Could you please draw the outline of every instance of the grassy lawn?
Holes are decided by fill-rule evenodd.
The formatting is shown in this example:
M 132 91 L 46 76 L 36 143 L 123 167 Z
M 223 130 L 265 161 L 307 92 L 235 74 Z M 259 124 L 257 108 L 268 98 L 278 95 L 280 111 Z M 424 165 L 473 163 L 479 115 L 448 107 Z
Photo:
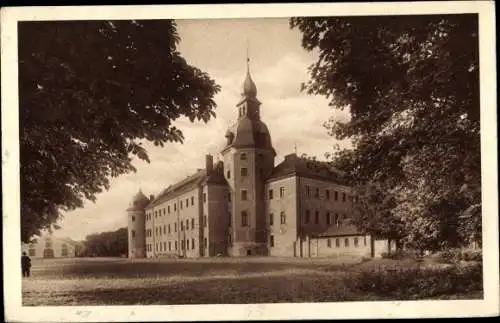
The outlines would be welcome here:
M 53 259 L 33 260 L 32 277 L 23 280 L 23 305 L 122 305 L 155 304 L 159 305 L 180 304 L 223 304 L 252 303 L 358 301 L 367 300 L 386 300 L 380 295 L 356 292 L 349 287 L 349 274 L 354 271 L 406 266 L 412 264 L 408 261 L 376 260 L 361 263 L 359 259 L 348 258 L 342 259 L 300 259 L 254 258 L 235 259 L 231 258 L 197 259 L 132 260 L 115 258 L 79 258 L 75 259 Z M 442 298 L 480 298 L 477 292 L 464 295 L 448 295 Z

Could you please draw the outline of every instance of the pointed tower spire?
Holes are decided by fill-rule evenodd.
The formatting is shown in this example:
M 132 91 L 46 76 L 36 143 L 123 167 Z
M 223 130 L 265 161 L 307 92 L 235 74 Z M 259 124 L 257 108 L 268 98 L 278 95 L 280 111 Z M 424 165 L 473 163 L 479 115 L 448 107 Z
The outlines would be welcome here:
M 255 84 L 252 79 L 250 73 L 250 68 L 249 64 L 250 62 L 248 45 L 248 41 L 247 40 L 246 57 L 246 63 L 247 67 L 246 76 L 243 86 L 243 91 L 242 95 L 247 98 L 256 98 L 257 93 L 257 89 Z

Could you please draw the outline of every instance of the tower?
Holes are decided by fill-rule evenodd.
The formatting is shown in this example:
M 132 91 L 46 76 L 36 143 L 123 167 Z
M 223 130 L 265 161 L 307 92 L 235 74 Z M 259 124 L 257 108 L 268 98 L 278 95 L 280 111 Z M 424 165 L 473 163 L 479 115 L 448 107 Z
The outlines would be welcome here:
M 236 106 L 238 110 L 238 120 L 233 126 L 229 128 L 226 134 L 227 143 L 221 153 L 224 161 L 224 175 L 229 185 L 230 193 L 230 226 L 228 232 L 228 253 L 232 256 L 268 255 L 265 204 L 265 194 L 264 190 L 265 180 L 271 173 L 274 167 L 275 150 L 272 145 L 269 131 L 266 125 L 260 119 L 260 103 L 257 97 L 257 88 L 250 75 L 249 62 L 247 57 L 247 69 L 240 101 Z
M 128 222 L 128 258 L 142 258 L 146 257 L 145 242 L 145 210 L 146 206 L 151 202 L 140 190 L 134 197 L 129 206 L 127 210 Z

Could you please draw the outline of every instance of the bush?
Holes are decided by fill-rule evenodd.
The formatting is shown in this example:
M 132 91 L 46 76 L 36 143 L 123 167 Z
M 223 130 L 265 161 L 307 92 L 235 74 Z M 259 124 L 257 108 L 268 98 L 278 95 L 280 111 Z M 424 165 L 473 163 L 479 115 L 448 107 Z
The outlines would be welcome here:
M 385 252 L 381 253 L 381 258 L 386 259 L 392 259 L 396 260 L 405 259 L 413 259 L 417 260 L 421 258 L 420 254 L 418 251 L 414 250 L 404 250 L 398 249 L 397 251 L 389 254 L 390 253 Z
M 482 250 L 473 250 L 453 249 L 449 249 L 438 252 L 436 255 L 438 260 L 445 263 L 451 263 L 449 264 L 457 263 L 461 261 L 475 261 L 482 262 Z
M 415 265 L 404 268 L 400 267 L 392 268 L 381 268 L 361 271 L 348 276 L 345 283 L 356 291 L 364 293 L 372 293 L 380 296 L 401 299 L 417 299 L 482 290 L 482 267 L 481 263 L 476 263 L 466 266 L 460 266 L 456 265 L 443 268 L 431 268 Z

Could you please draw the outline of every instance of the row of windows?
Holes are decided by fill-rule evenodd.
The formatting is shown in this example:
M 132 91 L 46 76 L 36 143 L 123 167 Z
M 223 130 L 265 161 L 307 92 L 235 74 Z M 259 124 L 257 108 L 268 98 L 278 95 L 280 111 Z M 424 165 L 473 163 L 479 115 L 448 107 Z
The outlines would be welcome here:
M 160 242 L 155 244 L 155 251 L 157 252 L 176 251 L 178 250 L 178 241 L 168 241 L 168 243 L 166 242 Z M 184 240 L 181 240 L 180 246 L 181 250 L 194 250 L 196 245 L 195 240 L 196 239 L 188 239 Z M 152 244 L 147 244 L 146 247 L 148 252 L 152 252 L 153 246 Z M 202 247 L 206 249 L 208 245 L 207 241 L 207 238 L 204 238 Z
M 347 219 L 347 215 L 343 214 L 334 213 L 333 216 L 330 212 L 326 212 L 325 214 L 326 224 L 329 225 L 334 224 L 338 226 L 339 226 L 342 221 L 346 219 Z M 306 210 L 305 212 L 304 223 L 307 224 L 311 222 L 311 214 L 310 210 Z M 314 221 L 315 225 L 320 223 L 320 213 L 319 211 L 315 211 Z
M 351 203 L 353 201 L 353 197 L 352 195 L 348 195 L 344 192 L 342 192 L 342 202 L 347 202 L 347 198 Z M 307 197 L 311 197 L 311 188 L 308 184 L 305 187 L 305 193 Z M 319 188 L 315 188 L 314 193 L 314 198 L 320 199 L 320 190 Z M 328 200 L 332 199 L 331 198 L 330 190 L 326 189 L 325 192 L 324 198 Z M 337 191 L 333 191 L 333 197 L 334 201 L 338 201 L 339 199 L 339 192 Z M 357 204 L 358 201 L 358 196 L 354 197 L 354 200 Z
M 335 247 L 339 248 L 340 246 L 340 238 L 335 238 Z M 355 237 L 354 240 L 354 247 L 359 247 L 359 238 Z M 344 247 L 349 247 L 349 238 L 344 238 Z M 328 239 L 327 242 L 327 247 L 331 248 L 332 246 L 332 239 Z M 365 236 L 364 238 L 364 246 L 368 245 L 367 244 L 367 241 Z
M 286 215 L 284 211 L 280 212 L 280 224 L 286 224 Z M 271 213 L 269 215 L 269 225 L 274 225 L 274 215 L 275 214 Z
M 269 189 L 268 196 L 268 197 L 271 201 L 274 197 L 274 194 L 273 189 Z M 279 189 L 280 194 L 280 198 L 283 198 L 285 194 L 285 189 L 284 187 L 280 187 L 280 191 Z
M 171 214 L 171 205 L 167 205 L 167 207 L 165 208 L 150 212 L 146 214 L 146 220 L 152 220 L 153 215 L 156 217 L 168 214 Z M 187 208 L 190 206 L 188 205 L 194 206 L 194 196 L 179 201 L 179 209 Z M 173 203 L 173 212 L 177 211 L 177 203 Z M 203 201 L 205 204 L 206 200 L 206 193 L 203 193 Z M 133 215 L 132 217 L 132 221 L 135 221 L 135 217 Z
M 190 219 L 186 219 L 185 224 L 184 226 L 184 221 L 180 221 L 180 231 L 189 230 L 189 229 L 194 230 L 195 228 L 195 220 L 196 219 L 192 218 Z M 155 234 L 156 236 L 160 236 L 163 234 L 170 234 L 172 230 L 171 229 L 171 224 L 167 224 L 169 225 L 166 225 L 155 227 Z M 147 237 L 151 237 L 153 232 L 152 229 L 146 229 L 146 235 Z M 207 218 L 205 215 L 203 218 L 203 226 L 206 227 L 207 225 Z M 175 232 L 177 232 L 177 223 L 174 223 L 173 230 Z

